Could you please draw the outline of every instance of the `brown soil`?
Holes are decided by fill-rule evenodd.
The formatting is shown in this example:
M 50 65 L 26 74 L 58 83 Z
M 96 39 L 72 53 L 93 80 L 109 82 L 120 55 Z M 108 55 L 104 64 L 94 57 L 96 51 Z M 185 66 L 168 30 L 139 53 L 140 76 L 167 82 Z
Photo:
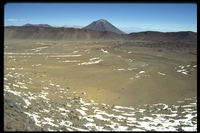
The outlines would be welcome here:
M 17 80 L 21 82 L 28 82 L 24 85 L 29 89 L 23 89 L 23 93 L 39 93 L 47 87 L 49 88 L 46 97 L 54 101 L 58 101 L 58 105 L 66 103 L 66 96 L 73 96 L 75 101 L 81 97 L 86 102 L 91 102 L 92 99 L 96 103 L 104 103 L 111 106 L 111 105 L 138 107 L 145 104 L 151 104 L 164 103 L 172 105 L 183 99 L 197 97 L 197 55 L 191 53 L 197 53 L 197 48 L 193 47 L 179 46 L 175 45 L 166 47 L 166 43 L 158 45 L 154 41 L 154 43 L 146 41 L 143 45 L 137 41 L 128 42 L 114 41 L 100 42 L 96 41 L 92 42 L 82 41 L 84 42 L 48 41 L 38 41 L 34 40 L 26 41 L 22 41 L 6 40 L 4 44 L 4 77 L 8 79 L 5 81 L 6 85 L 17 84 L 15 79 L 8 76 L 8 74 L 21 74 L 26 76 L 18 76 Z M 65 91 L 57 91 L 62 88 Z

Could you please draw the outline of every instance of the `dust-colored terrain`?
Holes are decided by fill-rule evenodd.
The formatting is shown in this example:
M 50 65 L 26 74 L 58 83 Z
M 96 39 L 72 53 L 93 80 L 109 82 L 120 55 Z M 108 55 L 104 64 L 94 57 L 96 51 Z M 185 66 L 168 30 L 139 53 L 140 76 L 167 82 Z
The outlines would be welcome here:
M 11 40 L 7 39 L 4 43 L 4 131 L 18 130 L 23 131 L 44 131 L 48 130 L 59 131 L 129 131 L 197 131 L 197 48 L 195 43 L 183 43 L 175 41 L 168 42 L 161 40 L 152 41 L 144 40 L 114 40 L 70 41 L 22 40 Z

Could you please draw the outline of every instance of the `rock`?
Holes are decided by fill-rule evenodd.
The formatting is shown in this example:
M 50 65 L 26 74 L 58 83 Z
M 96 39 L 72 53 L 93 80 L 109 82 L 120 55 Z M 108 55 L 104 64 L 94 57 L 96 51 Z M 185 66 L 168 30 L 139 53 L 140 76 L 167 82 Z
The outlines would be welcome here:
M 181 126 L 176 130 L 179 132 L 184 132 L 184 131 Z
M 4 112 L 4 115 L 5 113 L 7 117 L 12 118 L 12 114 L 8 112 Z
M 28 120 L 30 124 L 34 124 L 35 122 L 35 120 L 29 117 Z
M 15 108 L 14 110 L 18 113 L 22 112 L 21 111 L 21 110 Z
M 43 127 L 41 131 L 50 131 L 46 128 L 48 127 Z
M 17 127 L 15 130 L 16 131 L 20 131 Z
M 62 131 L 67 131 L 67 128 L 66 127 L 62 127 L 61 130 Z
M 13 101 L 14 100 L 9 99 L 5 99 L 5 103 L 6 101 L 7 103 L 11 108 L 15 107 L 20 109 L 22 108 Z
M 75 119 L 79 121 L 81 119 L 78 114 L 76 114 L 72 117 Z
M 6 124 L 6 128 L 8 129 L 12 129 L 13 127 L 13 122 L 10 122 Z
M 13 112 L 12 111 L 12 115 L 15 116 L 19 113 Z
M 14 107 L 14 105 L 11 101 L 10 103 L 8 103 L 10 107 Z
M 22 109 L 20 105 L 16 105 L 16 108 L 20 110 Z

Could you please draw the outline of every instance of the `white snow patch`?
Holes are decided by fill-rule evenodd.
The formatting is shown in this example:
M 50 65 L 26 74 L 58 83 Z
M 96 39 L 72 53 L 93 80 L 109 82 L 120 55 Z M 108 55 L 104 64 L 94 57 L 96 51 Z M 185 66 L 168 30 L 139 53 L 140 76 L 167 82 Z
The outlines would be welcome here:
M 81 62 L 78 60 L 66 60 L 64 61 L 58 61 L 61 62 Z
M 75 57 L 82 56 L 80 54 L 78 55 L 53 55 L 49 57 Z
M 75 109 L 82 115 L 87 115 L 85 112 L 85 111 L 79 109 Z
M 86 62 L 80 63 L 77 65 L 85 65 L 96 64 L 103 61 L 104 60 L 98 60 L 96 61 L 92 62 L 94 61 L 90 62 Z
M 158 74 L 163 75 L 165 75 L 165 73 L 158 72 Z
M 101 48 L 101 51 L 107 54 L 109 54 L 108 51 L 106 51 Z
M 145 71 L 141 71 L 138 73 L 145 73 Z

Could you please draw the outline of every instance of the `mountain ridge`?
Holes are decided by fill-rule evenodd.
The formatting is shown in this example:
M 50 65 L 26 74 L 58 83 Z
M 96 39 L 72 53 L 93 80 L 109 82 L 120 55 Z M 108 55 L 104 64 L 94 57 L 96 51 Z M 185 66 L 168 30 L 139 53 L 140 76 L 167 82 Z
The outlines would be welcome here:
M 160 41 L 158 40 L 170 42 L 171 41 L 188 42 L 192 42 L 196 43 L 197 41 L 197 33 L 189 31 L 173 32 L 163 32 L 153 31 L 137 32 L 126 34 L 119 34 L 112 32 L 107 31 L 101 32 L 96 31 L 92 30 L 76 28 L 55 27 L 51 27 L 31 26 L 8 26 L 4 27 L 4 39 L 9 40 L 22 39 L 26 39 L 26 40 L 30 39 L 34 39 L 55 40 L 105 40 L 129 40 L 134 41 L 132 40 L 141 41 Z
M 23 25 L 21 25 L 25 27 L 29 26 L 33 26 L 46 27 L 53 27 L 51 25 L 47 24 L 32 24 L 28 23 Z

